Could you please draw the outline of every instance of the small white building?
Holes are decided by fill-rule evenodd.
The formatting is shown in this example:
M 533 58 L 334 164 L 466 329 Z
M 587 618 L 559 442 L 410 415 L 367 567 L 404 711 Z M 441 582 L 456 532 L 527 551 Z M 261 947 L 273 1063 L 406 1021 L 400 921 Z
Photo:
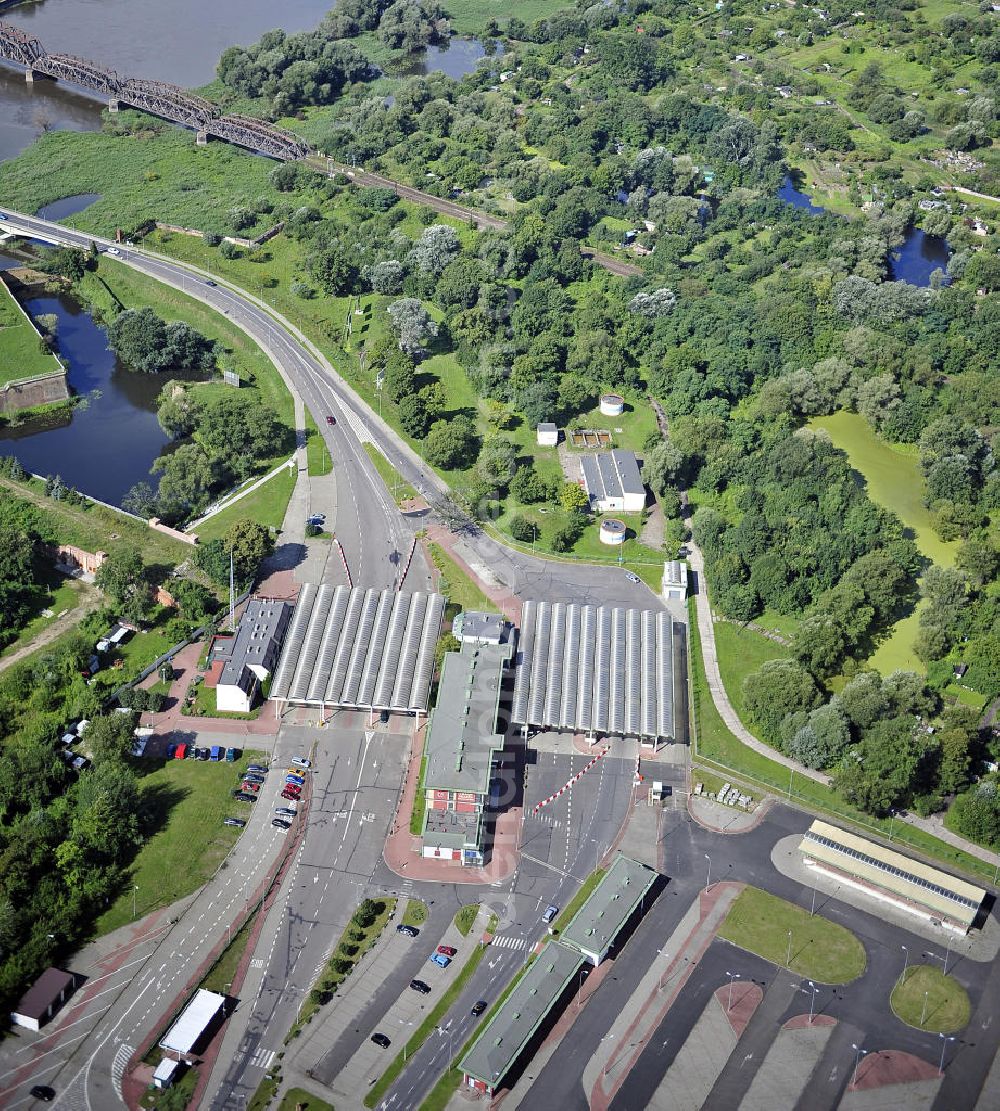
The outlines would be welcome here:
M 614 450 L 607 453 L 581 456 L 583 484 L 590 499 L 592 511 L 599 513 L 640 513 L 645 506 L 646 496 L 635 454 L 625 450 Z
M 175 1021 L 159 1044 L 162 1049 L 177 1055 L 176 1059 L 186 1059 L 196 1054 L 224 1016 L 226 1000 L 223 995 L 199 988 L 191 1000 Z
M 662 598 L 666 601 L 683 601 L 687 598 L 688 586 L 687 565 L 677 560 L 665 561 L 662 578 L 661 589 Z
M 50 967 L 39 978 L 19 1001 L 10 1015 L 12 1025 L 26 1028 L 37 1032 L 49 1021 L 66 1001 L 76 986 L 76 978 L 73 973 Z
M 452 626 L 452 633 L 461 643 L 478 644 L 499 644 L 503 642 L 507 626 L 507 622 L 501 614 L 472 611 L 463 611 L 454 618 Z
M 557 446 L 559 441 L 559 431 L 556 424 L 546 422 L 537 425 L 536 433 L 538 446 Z
M 153 1084 L 156 1089 L 167 1089 L 171 1087 L 181 1066 L 179 1062 L 170 1058 L 164 1057 L 157 1066 L 153 1075 Z

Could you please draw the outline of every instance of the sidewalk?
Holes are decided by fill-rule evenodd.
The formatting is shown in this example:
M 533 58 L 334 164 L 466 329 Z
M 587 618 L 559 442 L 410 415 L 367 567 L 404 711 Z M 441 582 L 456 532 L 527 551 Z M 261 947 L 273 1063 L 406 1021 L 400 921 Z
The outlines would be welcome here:
M 451 531 L 436 523 L 429 523 L 426 532 L 426 540 L 436 543 L 445 550 L 476 583 L 483 592 L 506 617 L 516 625 L 520 624 L 522 601 L 516 594 L 498 582 L 490 570 L 477 559 L 469 546 Z M 426 555 L 428 566 L 433 568 L 434 564 L 428 552 Z

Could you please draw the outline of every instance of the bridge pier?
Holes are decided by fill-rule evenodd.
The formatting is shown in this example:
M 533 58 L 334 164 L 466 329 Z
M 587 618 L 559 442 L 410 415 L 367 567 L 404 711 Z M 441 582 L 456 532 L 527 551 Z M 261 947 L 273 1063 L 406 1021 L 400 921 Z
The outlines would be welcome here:
M 31 67 L 27 67 L 25 73 L 26 83 L 33 84 L 35 76 L 33 69 Z
M 120 104 L 119 99 L 113 96 L 108 99 L 108 112 L 115 113 L 119 112 Z
M 207 131 L 201 130 L 196 131 L 196 146 L 208 146 L 208 135 Z

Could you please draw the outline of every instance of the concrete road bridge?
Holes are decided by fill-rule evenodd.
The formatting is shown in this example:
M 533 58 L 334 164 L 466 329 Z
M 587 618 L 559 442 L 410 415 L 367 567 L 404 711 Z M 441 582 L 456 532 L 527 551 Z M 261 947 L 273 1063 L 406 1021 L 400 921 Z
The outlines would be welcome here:
M 27 81 L 43 76 L 73 84 L 108 97 L 109 108 L 114 111 L 124 104 L 194 129 L 199 143 L 206 143 L 209 135 L 279 160 L 293 160 L 305 157 L 310 151 L 308 145 L 296 135 L 263 121 L 235 115 L 223 115 L 219 107 L 207 100 L 169 83 L 122 76 L 98 63 L 66 54 L 48 54 L 40 41 L 12 24 L 0 20 L 0 59 L 25 67 Z

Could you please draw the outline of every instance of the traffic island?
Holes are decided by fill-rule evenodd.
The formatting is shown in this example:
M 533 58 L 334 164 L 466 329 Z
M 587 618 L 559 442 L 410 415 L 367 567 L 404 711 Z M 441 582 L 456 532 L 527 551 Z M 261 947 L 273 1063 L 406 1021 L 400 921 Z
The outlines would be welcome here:
M 861 975 L 866 968 L 866 953 L 860 941 L 849 930 L 818 915 L 814 915 L 782 899 L 756 888 L 746 887 L 737 898 L 719 932 L 719 936 L 773 963 L 811 980 L 827 984 L 844 984 Z
M 941 970 L 929 965 L 916 965 L 908 968 L 891 992 L 890 1003 L 893 1013 L 906 1024 L 919 1030 L 945 1034 L 960 1030 L 968 1024 L 970 1015 L 970 1002 L 965 989 L 952 977 L 944 974 Z

